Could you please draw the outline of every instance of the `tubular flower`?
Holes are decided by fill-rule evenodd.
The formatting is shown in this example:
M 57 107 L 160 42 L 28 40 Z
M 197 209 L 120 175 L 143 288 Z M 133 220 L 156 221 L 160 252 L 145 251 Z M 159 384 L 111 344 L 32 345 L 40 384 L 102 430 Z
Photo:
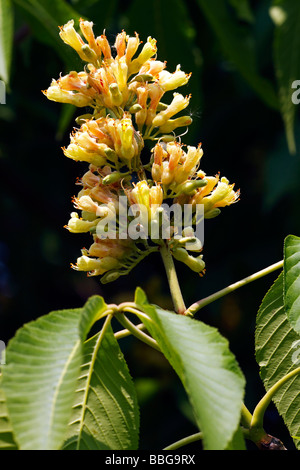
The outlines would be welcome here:
M 223 177 L 219 181 L 219 174 L 214 177 L 204 177 L 207 181 L 207 186 L 198 189 L 195 195 L 186 202 L 191 203 L 194 208 L 198 204 L 203 204 L 204 208 L 204 218 L 212 218 L 216 216 L 220 213 L 220 208 L 230 205 L 238 201 L 240 194 L 240 190 L 234 191 L 234 184 L 229 184 L 228 178 Z
M 142 180 L 137 183 L 134 188 L 128 191 L 129 201 L 130 206 L 136 206 L 140 215 L 139 220 L 141 227 L 141 232 L 147 232 L 151 238 L 154 227 L 159 225 L 159 213 L 161 206 L 163 202 L 163 190 L 159 185 L 155 185 L 150 187 L 147 181 Z
M 108 272 L 122 267 L 122 260 L 125 260 L 128 255 L 132 252 L 133 244 L 131 240 L 123 240 L 99 239 L 95 234 L 94 238 L 94 242 L 88 250 L 84 249 L 82 251 L 82 256 L 77 259 L 77 263 L 71 265 L 73 269 L 80 271 L 84 271 L 88 273 L 88 276 L 92 276 L 101 275 Z
M 206 184 L 206 180 L 202 179 L 197 179 L 191 180 L 195 175 L 203 154 L 203 151 L 200 143 L 198 148 L 190 146 L 187 147 L 187 153 L 183 150 L 182 145 L 177 142 L 171 142 L 167 144 L 163 143 L 157 143 L 153 150 L 154 160 L 152 167 L 152 176 L 153 180 L 162 184 L 166 190 L 170 189 L 174 194 L 185 193 L 189 193 L 198 187 Z
M 143 145 L 143 141 L 133 127 L 130 115 L 125 114 L 122 119 L 114 119 L 107 117 L 94 120 L 87 120 L 78 131 L 74 132 L 71 136 L 71 142 L 68 147 L 63 149 L 66 156 L 76 161 L 85 161 L 98 167 L 109 166 L 118 169 L 124 165 L 131 167 L 132 160 L 138 158 Z

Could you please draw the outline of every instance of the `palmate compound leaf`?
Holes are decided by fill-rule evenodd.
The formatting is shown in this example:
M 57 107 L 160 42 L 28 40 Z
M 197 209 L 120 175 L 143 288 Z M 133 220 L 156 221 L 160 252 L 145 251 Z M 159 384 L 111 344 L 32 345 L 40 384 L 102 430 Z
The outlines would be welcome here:
M 96 296 L 90 298 L 83 308 L 79 309 L 55 311 L 23 326 L 9 342 L 6 353 L 6 364 L 3 368 L 3 376 L 2 385 L 6 398 L 7 406 L 16 441 L 21 450 L 52 450 L 59 449 L 62 444 L 71 414 L 77 379 L 82 358 L 82 344 L 90 328 L 106 309 L 106 304 L 101 297 Z
M 126 362 L 110 327 L 102 339 L 100 332 L 85 342 L 83 349 L 83 359 L 78 380 L 72 416 L 69 427 L 65 444 L 63 448 L 67 450 L 124 450 L 137 449 L 138 445 L 139 421 L 139 412 L 134 384 L 131 379 Z
M 292 235 L 286 237 L 284 244 L 284 269 L 283 273 L 284 299 L 285 312 L 291 325 L 297 333 L 300 333 L 300 238 Z
M 237 432 L 239 425 L 244 392 L 245 380 L 233 355 L 229 349 L 227 340 L 221 336 L 216 329 L 196 320 L 164 310 L 154 305 L 149 304 L 144 293 L 141 289 L 137 289 L 135 301 L 139 308 L 149 316 L 150 320 L 141 315 L 141 319 L 150 333 L 155 338 L 164 354 L 180 378 L 187 393 L 195 414 L 196 421 L 204 437 L 203 441 L 205 450 L 222 450 L 228 447 L 238 449 L 244 448 L 244 439 Z M 238 442 L 238 446 L 233 444 Z
M 291 326 L 284 309 L 283 294 L 283 274 L 281 273 L 262 301 L 257 317 L 255 339 L 256 359 L 260 367 L 260 374 L 267 391 L 283 377 L 300 365 L 300 337 Z M 292 436 L 300 436 L 300 375 L 296 375 L 279 388 L 274 397 L 274 402 L 289 431 Z M 294 440 L 296 447 L 300 450 L 300 441 Z

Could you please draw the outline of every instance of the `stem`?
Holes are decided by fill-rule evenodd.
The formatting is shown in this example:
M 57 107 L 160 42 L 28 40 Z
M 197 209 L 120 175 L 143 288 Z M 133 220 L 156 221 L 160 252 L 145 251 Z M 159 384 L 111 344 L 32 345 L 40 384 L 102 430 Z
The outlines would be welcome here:
M 122 338 L 126 337 L 132 334 L 131 331 L 130 332 L 127 328 L 123 330 L 121 330 L 119 331 L 114 334 L 115 338 L 118 340 Z M 136 328 L 141 330 L 145 328 L 145 325 L 141 323 L 137 325 L 135 325 Z M 1 373 L 0 375 L 1 377 Z
M 250 428 L 252 419 L 252 416 L 250 412 L 244 404 L 242 405 L 241 416 L 241 424 L 247 428 Z
M 203 434 L 204 433 L 200 432 L 186 437 L 173 443 L 170 445 L 164 448 L 163 450 L 175 450 L 181 447 L 197 441 L 202 439 L 203 438 Z
M 300 373 L 300 366 L 286 375 L 273 385 L 264 396 L 257 405 L 253 413 L 251 424 L 251 428 L 263 428 L 263 421 L 265 412 L 273 397 L 280 387 L 284 384 L 290 379 Z
M 252 282 L 280 268 L 283 266 L 283 260 L 278 262 L 239 281 L 205 298 L 198 301 L 193 304 L 186 310 L 185 315 L 194 316 L 196 312 L 205 306 L 222 297 L 234 291 L 239 288 L 244 286 L 251 282 Z
M 166 272 L 172 298 L 174 306 L 176 312 L 180 314 L 185 314 L 186 309 L 185 305 L 178 280 L 173 259 L 168 247 L 164 244 L 160 247 L 160 251 Z
M 114 315 L 121 324 L 123 326 L 131 333 L 136 337 L 153 348 L 159 351 L 161 351 L 156 341 L 148 335 L 143 332 L 126 317 L 122 314 L 120 314 Z

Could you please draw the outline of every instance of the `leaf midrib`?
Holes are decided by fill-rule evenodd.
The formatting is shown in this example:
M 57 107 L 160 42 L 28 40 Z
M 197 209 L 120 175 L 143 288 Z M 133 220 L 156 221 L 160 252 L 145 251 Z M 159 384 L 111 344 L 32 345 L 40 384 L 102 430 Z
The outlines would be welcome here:
M 61 374 L 58 382 L 55 388 L 54 396 L 53 397 L 50 415 L 49 421 L 48 442 L 51 440 L 51 435 L 54 425 L 54 420 L 56 404 L 58 399 L 59 393 L 63 385 L 63 380 L 74 357 L 78 349 L 81 345 L 81 341 L 77 340 L 70 354 L 68 359 L 65 364 Z

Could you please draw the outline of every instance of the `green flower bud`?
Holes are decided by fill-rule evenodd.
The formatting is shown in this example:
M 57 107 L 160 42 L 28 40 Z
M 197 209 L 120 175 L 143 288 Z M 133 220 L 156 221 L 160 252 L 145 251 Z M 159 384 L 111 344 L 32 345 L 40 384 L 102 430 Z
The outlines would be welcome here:
M 85 124 L 83 123 L 87 120 L 93 119 L 92 118 L 92 114 L 85 114 L 78 116 L 75 120 L 75 122 L 79 125 Z
M 134 105 L 130 107 L 129 112 L 129 113 L 134 114 L 142 110 L 143 109 L 141 105 L 137 103 L 135 104 Z
M 87 61 L 94 63 L 97 62 L 98 57 L 97 57 L 96 53 L 92 50 L 88 44 L 86 44 L 81 47 L 81 50 L 85 56 Z
M 221 212 L 221 210 L 217 208 L 210 210 L 207 212 L 205 212 L 204 218 L 206 219 L 210 219 L 214 218 L 220 214 Z
M 122 173 L 116 171 L 104 177 L 102 181 L 102 184 L 107 185 L 112 184 L 120 180 L 122 176 Z
M 110 271 L 101 277 L 101 282 L 102 284 L 106 284 L 114 281 L 120 277 L 121 273 L 118 271 Z
M 185 182 L 181 184 L 176 187 L 176 192 L 178 196 L 180 194 L 193 195 L 197 188 L 203 187 L 206 186 L 207 182 L 205 179 L 200 179 L 198 180 L 190 180 Z
M 121 106 L 121 105 L 123 101 L 123 97 L 121 93 L 117 84 L 118 83 L 112 83 L 109 87 L 110 92 L 111 92 L 113 104 L 116 106 Z
M 133 79 L 129 82 L 132 83 L 135 81 L 140 82 L 146 82 L 153 81 L 153 76 L 150 74 L 146 74 L 147 73 L 143 74 L 139 74 L 132 78 Z

